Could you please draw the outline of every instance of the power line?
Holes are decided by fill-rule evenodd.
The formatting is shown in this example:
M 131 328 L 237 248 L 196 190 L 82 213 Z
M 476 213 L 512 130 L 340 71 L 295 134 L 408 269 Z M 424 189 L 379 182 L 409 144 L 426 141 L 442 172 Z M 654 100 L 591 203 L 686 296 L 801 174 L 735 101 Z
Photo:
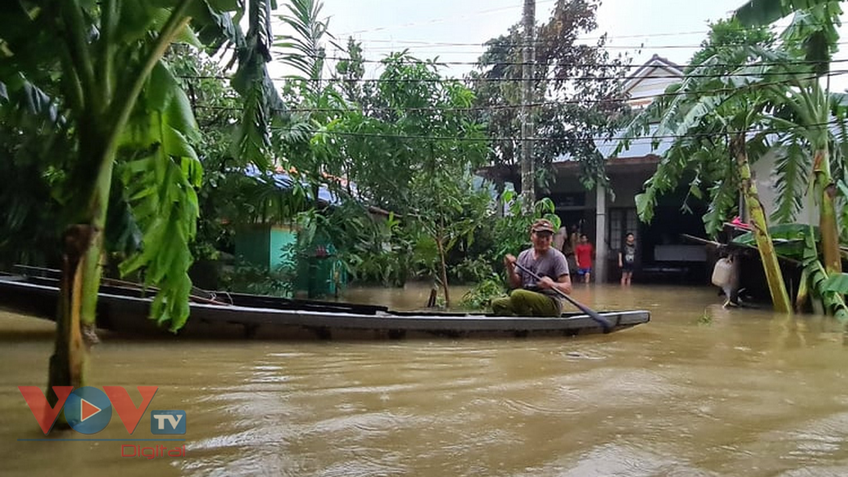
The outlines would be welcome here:
M 490 105 L 463 107 L 432 107 L 434 106 L 403 108 L 402 112 L 464 112 L 508 110 L 521 108 L 521 104 L 497 104 Z M 613 104 L 617 102 L 625 103 L 630 100 L 643 98 L 606 98 L 602 99 L 565 99 L 535 102 L 529 104 L 530 107 L 536 107 L 553 106 L 565 104 L 576 104 L 580 105 L 595 104 Z M 703 96 L 738 92 L 740 88 L 713 88 L 700 90 L 689 90 L 656 94 L 647 99 L 653 99 L 672 98 L 680 96 Z M 314 112 L 343 113 L 359 110 L 352 105 L 348 108 L 293 107 L 286 110 L 286 112 L 302 113 Z M 194 104 L 193 106 L 200 109 L 241 112 L 242 108 L 219 106 L 204 104 Z M 365 107 L 365 112 L 386 112 L 397 113 L 399 108 L 385 107 Z M 751 85 L 751 89 L 764 89 L 772 86 L 785 84 L 781 81 L 758 83 Z M 194 79 L 226 79 L 226 77 L 181 76 L 181 78 Z M 811 80 L 819 77 L 812 74 L 806 77 L 797 78 L 801 80 Z M 837 76 L 835 73 L 827 76 Z
M 400 64 L 427 65 L 433 64 L 438 65 L 499 66 L 522 66 L 526 63 L 519 61 L 500 61 L 492 62 L 468 61 L 450 61 L 399 59 Z M 540 66 L 550 66 L 554 65 L 577 68 L 584 67 L 636 69 L 646 66 L 642 64 L 596 63 L 537 62 L 533 64 Z M 730 64 L 713 64 L 708 66 L 715 67 L 773 66 L 792 65 L 805 65 L 816 64 L 820 62 L 809 60 L 794 60 L 785 62 L 762 62 L 744 65 Z M 350 57 L 340 56 L 301 55 L 310 58 L 341 61 L 353 61 Z M 683 69 L 690 67 L 704 66 L 702 64 L 688 63 L 681 64 L 671 63 L 671 65 Z M 380 60 L 368 59 L 362 59 L 361 63 L 385 64 L 389 57 Z M 830 63 L 837 63 L 848 62 L 848 59 L 830 60 Z M 658 68 L 661 66 L 649 66 L 649 68 Z M 278 58 L 284 54 L 277 54 Z
M 521 104 L 495 104 L 481 106 L 459 107 L 419 107 L 403 108 L 401 112 L 471 112 L 521 109 Z M 595 104 L 606 104 L 625 103 L 634 99 L 643 99 L 641 98 L 625 98 L 621 99 L 568 99 L 544 101 L 530 103 L 527 105 L 534 108 L 570 104 L 584 105 Z M 682 96 L 702 96 L 737 92 L 739 88 L 717 88 L 713 89 L 654 94 L 648 99 L 671 98 Z M 345 113 L 360 109 L 354 107 L 344 108 L 301 107 L 294 106 L 285 111 L 293 113 Z M 208 105 L 210 104 L 194 104 L 196 108 L 209 110 L 230 111 L 242 111 L 242 108 Z M 397 113 L 399 109 L 390 107 L 365 107 L 365 111 L 370 113 L 379 112 Z M 763 88 L 784 83 L 781 82 L 772 82 L 753 85 L 757 89 Z M 815 79 L 814 75 L 807 79 Z
M 467 13 L 459 16 L 445 17 L 435 19 L 383 26 L 367 29 L 350 31 L 337 34 L 338 37 L 346 37 L 358 34 L 384 31 L 399 28 L 407 28 L 415 26 L 451 21 L 459 20 L 473 16 L 486 14 L 521 8 L 521 4 L 512 6 L 496 8 Z M 707 34 L 711 30 L 693 30 L 691 31 L 651 33 L 628 35 L 605 35 L 611 38 L 628 38 L 659 37 L 678 36 L 700 34 Z M 372 42 L 422 42 L 425 40 L 365 40 Z M 586 37 L 579 37 L 578 40 L 596 40 L 601 38 L 601 36 L 590 36 Z M 552 3 L 556 0 L 542 0 L 536 2 L 537 5 Z M 757 31 L 757 28 L 740 28 L 740 32 L 753 31 Z M 828 23 L 822 22 L 814 22 L 810 25 L 828 25 Z M 479 43 L 466 43 L 466 45 L 479 45 Z
M 337 36 L 342 37 L 358 34 L 382 31 L 398 28 L 406 28 L 415 26 L 460 20 L 468 17 L 481 15 L 520 8 L 520 6 L 509 6 L 477 11 L 457 16 L 445 17 L 402 24 L 379 27 L 371 29 L 352 31 L 338 34 Z M 541 0 L 536 2 L 538 4 L 546 4 L 555 2 L 557 0 Z
M 681 135 L 661 135 L 626 137 L 592 137 L 592 141 L 649 141 L 666 139 L 727 137 L 731 135 L 755 133 L 760 134 L 780 134 L 788 131 L 808 129 L 812 127 L 820 127 L 841 124 L 838 120 L 829 122 L 806 125 L 801 125 L 777 129 L 752 129 L 733 131 L 724 131 L 712 133 L 700 133 Z M 396 135 L 377 133 L 349 132 L 339 131 L 329 131 L 323 130 L 322 134 L 352 137 L 375 138 L 411 140 L 456 141 L 485 142 L 503 142 L 507 141 L 514 142 L 520 142 L 525 138 L 515 136 L 501 137 L 491 137 L 487 136 L 481 137 L 415 135 Z M 527 140 L 541 142 L 562 140 L 557 138 L 536 136 L 527 138 Z M 296 131 L 296 128 L 276 128 L 280 130 Z
M 844 124 L 837 119 L 823 123 L 818 123 L 806 125 L 789 126 L 781 129 L 758 129 L 752 128 L 745 130 L 708 133 L 655 135 L 645 136 L 592 137 L 592 141 L 629 141 L 634 144 L 639 144 L 648 141 L 667 139 L 724 137 L 741 133 L 774 134 L 779 134 L 795 130 L 804 130 L 809 128 Z M 401 135 L 376 133 L 323 130 L 320 133 L 346 137 L 375 138 L 406 140 L 457 141 L 486 142 L 520 142 L 524 138 L 517 136 L 493 137 L 489 136 L 473 137 L 451 136 L 415 135 L 405 134 Z M 562 141 L 558 138 L 536 136 L 527 138 L 527 140 L 538 142 Z M 303 128 L 293 127 L 275 127 L 276 131 L 303 132 Z M 214 109 L 229 109 L 241 111 L 237 108 L 228 108 L 222 107 Z
M 521 41 L 498 41 L 494 38 L 482 43 L 476 42 L 463 42 L 404 40 L 363 40 L 357 42 L 366 44 L 371 43 L 388 43 L 404 45 L 410 43 L 404 48 L 413 49 L 428 47 L 442 48 L 447 47 L 481 47 L 490 48 L 497 47 L 520 48 L 525 44 Z M 672 44 L 651 46 L 651 48 L 704 48 L 705 44 L 692 45 L 676 43 Z M 555 39 L 536 39 L 529 43 L 536 45 L 559 45 L 562 40 Z M 712 45 L 712 48 L 726 48 L 749 45 L 748 41 L 716 45 Z M 654 35 L 647 34 L 606 38 L 626 38 L 630 39 L 641 38 L 650 38 Z M 617 45 L 616 48 L 640 48 L 645 45 Z M 368 49 L 392 49 L 397 47 L 392 45 L 371 47 Z M 592 39 L 601 39 L 601 37 L 594 38 L 575 38 L 575 42 Z M 604 48 L 614 46 L 605 43 L 599 48 Z M 774 42 L 779 42 L 780 38 L 776 38 Z M 585 45 L 576 43 L 583 46 L 596 46 L 594 45 Z M 837 44 L 845 44 L 845 42 L 837 42 Z
M 413 79 L 409 78 L 386 79 L 382 78 L 358 78 L 354 79 L 336 78 L 304 78 L 292 76 L 290 77 L 273 77 L 269 79 L 278 81 L 291 80 L 310 82 L 339 83 L 458 83 L 465 81 L 460 79 L 430 78 Z M 753 78 L 771 76 L 777 76 L 784 77 L 788 74 L 802 74 L 808 72 L 804 71 L 789 72 L 765 71 L 763 72 L 747 72 L 720 74 L 689 74 L 684 76 L 688 78 L 717 78 L 746 77 Z M 575 81 L 620 81 L 627 78 L 623 76 L 591 76 L 584 76 L 564 78 L 562 80 Z M 528 78 L 520 78 L 480 78 L 468 79 L 467 81 L 487 83 L 510 83 L 524 81 Z M 184 75 L 180 78 L 232 80 L 230 76 L 216 75 Z M 832 70 L 823 76 L 831 77 L 838 76 L 848 73 L 848 70 Z M 641 79 L 669 79 L 669 75 L 643 75 Z M 531 80 L 537 81 L 550 78 L 529 78 Z
M 704 45 L 651 45 L 647 44 L 635 45 L 614 45 L 606 44 L 598 48 L 602 50 L 606 49 L 617 50 L 663 50 L 686 49 L 703 49 Z M 446 51 L 418 52 L 418 54 L 427 55 L 482 55 L 489 50 L 476 50 L 474 51 Z M 411 50 L 420 48 L 414 46 L 392 47 L 372 47 L 368 49 L 369 51 L 386 52 L 390 52 L 402 50 Z M 735 48 L 739 46 L 745 46 L 748 44 L 730 44 L 709 47 L 713 49 L 722 49 Z M 843 42 L 836 42 L 835 45 L 847 45 L 848 41 Z M 502 45 L 511 48 L 521 48 L 518 45 L 512 46 Z M 592 45 L 581 45 L 584 46 L 594 46 Z M 438 48 L 436 47 L 426 47 L 428 48 Z M 425 48 L 422 44 L 421 48 Z
M 697 34 L 706 34 L 710 32 L 709 30 L 693 30 L 695 31 L 676 32 L 654 33 L 627 35 L 606 35 L 586 37 L 578 37 L 576 41 L 581 41 L 598 40 L 602 38 L 609 39 L 623 39 L 646 38 L 680 36 L 685 36 Z M 428 40 L 378 39 L 362 39 L 364 40 L 356 40 L 361 43 L 388 43 L 411 44 L 434 45 L 452 45 L 475 46 L 487 46 L 488 41 L 483 43 L 475 42 L 436 42 Z M 545 40 L 538 40 L 533 43 L 547 42 Z

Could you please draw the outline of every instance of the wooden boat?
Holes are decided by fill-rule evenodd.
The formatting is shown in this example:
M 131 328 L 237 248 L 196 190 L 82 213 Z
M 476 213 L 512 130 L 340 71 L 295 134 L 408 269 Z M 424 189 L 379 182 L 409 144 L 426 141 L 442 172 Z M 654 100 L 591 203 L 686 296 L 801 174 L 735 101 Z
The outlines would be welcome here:
M 507 317 L 476 313 L 394 311 L 382 306 L 291 299 L 243 294 L 217 293 L 198 298 L 190 304 L 191 315 L 185 328 L 175 335 L 148 318 L 151 298 L 138 288 L 105 284 L 100 289 L 97 314 L 97 328 L 119 333 L 150 334 L 163 336 L 248 337 L 295 339 L 395 339 L 439 336 L 452 338 L 485 337 L 571 336 L 602 332 L 600 326 L 587 315 L 580 313 L 565 313 L 560 317 Z M 55 320 L 59 292 L 57 278 L 8 275 L 0 277 L 0 307 Z M 613 332 L 649 322 L 650 311 L 635 310 L 599 313 L 613 324 Z

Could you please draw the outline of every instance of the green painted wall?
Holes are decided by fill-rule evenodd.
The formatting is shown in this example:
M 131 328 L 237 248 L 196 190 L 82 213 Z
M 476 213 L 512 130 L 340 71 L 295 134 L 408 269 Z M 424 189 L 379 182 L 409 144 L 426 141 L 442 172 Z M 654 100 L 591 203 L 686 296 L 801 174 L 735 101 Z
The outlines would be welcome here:
M 292 264 L 291 258 L 287 256 L 283 256 L 283 248 L 295 243 L 297 239 L 296 233 L 289 226 L 275 226 L 270 228 L 269 234 L 269 258 L 268 262 L 272 271 L 282 265 L 288 265 Z
M 270 238 L 269 231 L 271 226 L 265 225 L 258 225 L 254 226 L 250 226 L 239 229 L 234 238 L 236 256 L 241 258 L 248 262 L 258 266 L 268 267 L 269 263 L 268 258 L 269 254 Z
M 273 270 L 285 264 L 290 263 L 290 260 L 284 260 L 282 248 L 296 242 L 296 234 L 290 227 L 286 226 L 254 225 L 239 229 L 235 235 L 235 254 L 247 262 Z
M 297 239 L 296 232 L 289 226 L 256 225 L 240 228 L 235 235 L 235 254 L 248 262 L 273 272 L 282 265 L 291 264 L 291 258 L 283 256 L 283 248 L 295 243 Z M 337 294 L 347 284 L 347 275 L 341 263 L 335 256 L 335 248 L 328 239 L 315 241 L 325 247 L 326 255 L 310 257 L 298 264 L 295 286 L 296 291 L 306 291 L 309 297 L 319 297 Z

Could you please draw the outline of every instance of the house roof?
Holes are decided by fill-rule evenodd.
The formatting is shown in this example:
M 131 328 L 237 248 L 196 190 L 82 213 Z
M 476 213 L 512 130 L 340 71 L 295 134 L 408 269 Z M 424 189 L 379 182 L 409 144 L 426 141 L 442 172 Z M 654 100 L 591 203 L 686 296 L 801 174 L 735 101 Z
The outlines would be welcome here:
M 661 156 L 670 148 L 675 139 L 668 137 L 662 137 L 658 139 L 656 147 L 654 147 L 654 140 L 651 136 L 656 132 L 657 124 L 651 125 L 649 134 L 645 136 L 631 139 L 629 147 L 616 156 L 613 156 L 614 150 L 620 145 L 622 135 L 625 134 L 625 130 L 619 130 L 614 138 L 610 139 L 602 139 L 594 141 L 600 154 L 606 159 L 623 159 L 644 157 L 651 156 Z
M 294 179 L 290 173 L 284 172 L 278 167 L 274 173 L 264 172 L 254 165 L 251 164 L 246 167 L 245 173 L 247 176 L 252 177 L 262 182 L 273 181 L 277 188 L 284 190 L 291 189 L 294 185 Z M 341 204 L 341 199 L 332 192 L 325 185 L 321 185 L 318 190 L 317 201 L 336 206 Z M 301 181 L 301 185 L 307 185 L 306 181 Z
M 664 58 L 654 54 L 651 59 L 640 67 L 631 75 L 626 78 L 623 88 L 624 94 L 629 94 L 633 89 L 659 69 L 668 72 L 670 76 L 674 76 L 682 78 L 684 74 L 682 67 Z
M 613 153 L 620 143 L 620 137 L 625 134 L 624 130 L 617 131 L 613 139 L 595 138 L 594 142 L 597 149 L 604 159 L 608 160 L 607 167 L 620 168 L 625 167 L 629 163 L 636 166 L 655 164 L 659 158 L 673 145 L 673 138 L 659 138 L 655 149 L 653 144 L 654 140 L 650 137 L 656 130 L 657 125 L 652 125 L 649 134 L 645 137 L 641 137 L 632 139 L 628 148 L 615 157 Z M 667 59 L 654 54 L 651 59 L 640 67 L 631 75 L 626 78 L 623 89 L 627 95 L 641 83 L 648 79 L 655 79 L 656 71 L 660 69 L 668 73 L 669 79 L 684 78 L 683 68 Z M 580 163 L 570 154 L 563 154 L 553 159 L 553 163 L 560 169 L 567 169 Z M 505 172 L 500 168 L 491 166 L 481 169 L 488 175 Z M 640 100 L 651 100 L 653 96 L 646 96 L 635 99 Z
M 287 171 L 280 167 L 275 168 L 275 172 L 264 172 L 254 165 L 250 164 L 246 168 L 244 172 L 247 176 L 252 177 L 259 181 L 265 182 L 272 181 L 276 187 L 282 190 L 287 190 L 293 188 L 295 179 L 292 177 L 292 173 L 297 173 L 294 169 Z M 320 185 L 318 189 L 318 193 L 317 202 L 332 206 L 339 206 L 344 200 L 333 192 L 325 185 Z M 355 194 L 356 186 L 353 182 L 350 183 L 345 179 L 327 174 L 322 174 L 326 179 L 338 182 L 344 186 L 349 187 Z M 388 216 L 390 212 L 383 209 L 369 205 L 363 204 L 369 212 L 381 215 Z M 306 181 L 301 180 L 302 185 L 308 185 Z

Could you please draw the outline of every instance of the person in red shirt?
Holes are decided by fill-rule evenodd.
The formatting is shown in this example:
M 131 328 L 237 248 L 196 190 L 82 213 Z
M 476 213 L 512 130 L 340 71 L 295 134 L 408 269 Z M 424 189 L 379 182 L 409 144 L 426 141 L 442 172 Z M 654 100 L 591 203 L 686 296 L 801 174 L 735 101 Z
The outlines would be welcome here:
M 580 237 L 579 242 L 575 249 L 575 252 L 578 269 L 578 273 L 583 279 L 584 283 L 590 283 L 592 264 L 593 264 L 594 248 L 592 244 L 590 243 L 586 234 L 582 234 Z

